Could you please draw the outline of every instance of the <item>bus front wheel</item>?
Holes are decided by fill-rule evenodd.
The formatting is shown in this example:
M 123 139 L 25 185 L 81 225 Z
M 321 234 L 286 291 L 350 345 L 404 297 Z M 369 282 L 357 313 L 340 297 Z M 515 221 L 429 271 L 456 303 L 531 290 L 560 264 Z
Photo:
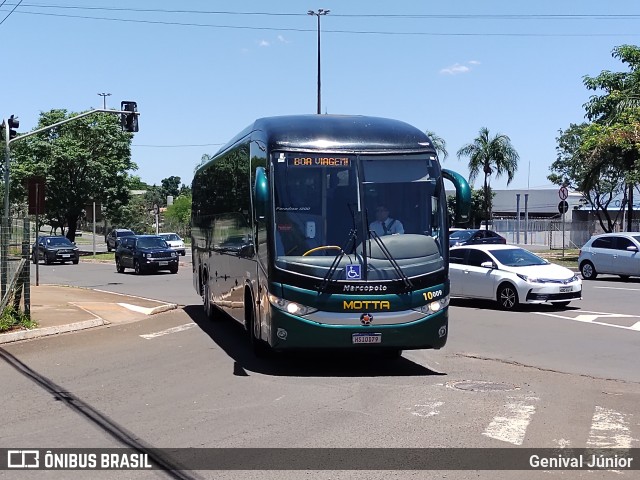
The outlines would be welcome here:
M 213 306 L 211 302 L 211 294 L 208 279 L 205 279 L 203 289 L 203 296 L 202 294 L 203 302 L 203 306 L 206 317 L 211 321 L 214 317 Z M 208 277 L 207 272 L 205 272 L 205 277 Z

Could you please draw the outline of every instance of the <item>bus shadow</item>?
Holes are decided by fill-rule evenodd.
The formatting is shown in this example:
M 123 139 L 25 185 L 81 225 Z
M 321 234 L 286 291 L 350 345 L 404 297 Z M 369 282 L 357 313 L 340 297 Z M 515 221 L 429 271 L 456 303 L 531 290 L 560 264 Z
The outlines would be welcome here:
M 273 376 L 314 377 L 370 377 L 393 376 L 432 376 L 447 375 L 444 373 L 435 371 L 402 357 L 391 359 L 377 353 L 333 350 L 275 353 L 267 358 L 258 358 L 252 351 L 247 333 L 242 326 L 223 312 L 217 312 L 214 320 L 207 319 L 200 305 L 184 306 L 185 313 L 223 350 L 235 361 L 233 374 L 239 376 L 248 376 L 248 371 Z
M 462 307 L 467 309 L 484 310 L 492 310 L 510 313 L 502 309 L 501 309 L 497 302 L 493 300 L 460 298 L 452 298 L 450 302 L 450 306 L 455 307 Z M 520 304 L 513 310 L 510 312 L 522 312 L 569 311 L 580 310 L 577 298 L 574 305 L 573 303 L 567 306 L 562 306 L 550 303 L 534 304 Z

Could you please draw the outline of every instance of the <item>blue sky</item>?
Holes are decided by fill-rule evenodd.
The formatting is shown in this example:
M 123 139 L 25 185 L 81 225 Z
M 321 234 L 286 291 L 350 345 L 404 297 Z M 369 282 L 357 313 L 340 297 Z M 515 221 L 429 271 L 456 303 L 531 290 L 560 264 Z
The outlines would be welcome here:
M 103 106 L 99 93 L 110 93 L 106 106 L 117 109 L 121 100 L 137 100 L 141 126 L 133 141 L 132 157 L 139 167 L 135 174 L 151 185 L 174 174 L 188 184 L 203 153 L 211 154 L 257 117 L 316 112 L 317 68 L 317 21 L 307 10 L 328 9 L 331 13 L 321 18 L 322 112 L 381 116 L 403 120 L 421 129 L 434 131 L 446 141 L 449 154 L 443 165 L 468 176 L 467 160 L 457 160 L 456 151 L 476 137 L 481 127 L 509 136 L 521 159 L 512 188 L 551 188 L 546 176 L 554 159 L 557 131 L 584 120 L 583 105 L 592 93 L 584 88 L 582 78 L 605 70 L 624 71 L 626 66 L 610 56 L 614 46 L 625 44 L 640 45 L 640 3 L 632 0 L 498 1 L 402 1 L 389 2 L 318 0 L 311 2 L 280 0 L 276 2 L 228 0 L 25 0 L 7 17 L 19 0 L 5 0 L 0 10 L 0 31 L 3 41 L 0 117 L 16 114 L 21 119 L 20 132 L 34 129 L 40 112 L 55 108 L 79 111 Z M 492 180 L 493 188 L 506 188 L 506 179 Z

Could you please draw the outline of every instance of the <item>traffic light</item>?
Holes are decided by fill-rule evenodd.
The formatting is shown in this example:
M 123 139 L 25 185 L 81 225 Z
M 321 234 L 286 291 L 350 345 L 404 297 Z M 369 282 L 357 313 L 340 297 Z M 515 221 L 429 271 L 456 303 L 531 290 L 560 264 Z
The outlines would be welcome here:
M 121 115 L 121 125 L 124 131 L 129 132 L 139 132 L 138 124 L 137 103 L 132 101 L 121 101 L 121 111 L 125 111 L 132 112 L 127 114 L 123 113 Z
M 19 128 L 19 120 L 13 115 L 11 115 L 11 116 L 7 121 L 9 133 L 9 140 L 15 138 L 17 135 L 17 131 L 13 129 L 15 129 Z M 2 133 L 3 139 L 5 135 L 6 127 L 5 123 L 3 121 L 2 126 Z

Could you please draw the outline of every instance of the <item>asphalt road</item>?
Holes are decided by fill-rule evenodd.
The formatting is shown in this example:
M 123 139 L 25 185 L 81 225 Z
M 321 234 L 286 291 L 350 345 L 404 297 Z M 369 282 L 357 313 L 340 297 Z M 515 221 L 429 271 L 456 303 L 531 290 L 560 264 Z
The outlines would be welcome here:
M 5 414 L 0 437 L 0 447 L 168 447 L 297 447 L 301 448 L 346 447 L 361 449 L 364 457 L 375 447 L 562 448 L 640 447 L 640 377 L 637 372 L 640 332 L 632 328 L 640 319 L 636 305 L 640 283 L 604 278 L 585 283 L 585 298 L 568 309 L 530 308 L 514 313 L 502 313 L 489 304 L 456 300 L 451 309 L 451 333 L 448 345 L 440 351 L 411 351 L 395 362 L 368 355 L 298 354 L 259 360 L 252 355 L 244 331 L 228 319 L 207 320 L 191 284 L 190 268 L 182 266 L 178 275 L 164 274 L 141 276 L 117 274 L 113 265 L 83 263 L 41 268 L 42 281 L 100 288 L 181 303 L 185 308 L 132 323 L 9 345 L 0 350 L 0 385 L 11 386 L 3 400 Z M 126 478 L 252 478 L 287 479 L 386 478 L 512 479 L 634 478 L 634 472 L 500 471 L 377 472 L 373 471 L 243 471 L 126 472 Z M 49 472 L 48 478 L 123 478 L 123 472 Z M 175 466 L 175 455 L 166 451 L 153 459 Z M 512 450 L 487 450 L 487 463 L 492 461 Z M 43 472 L 31 472 L 18 478 L 41 478 Z M 255 459 L 239 458 L 238 463 L 247 465 Z M 0 477 L 15 478 L 2 471 Z

